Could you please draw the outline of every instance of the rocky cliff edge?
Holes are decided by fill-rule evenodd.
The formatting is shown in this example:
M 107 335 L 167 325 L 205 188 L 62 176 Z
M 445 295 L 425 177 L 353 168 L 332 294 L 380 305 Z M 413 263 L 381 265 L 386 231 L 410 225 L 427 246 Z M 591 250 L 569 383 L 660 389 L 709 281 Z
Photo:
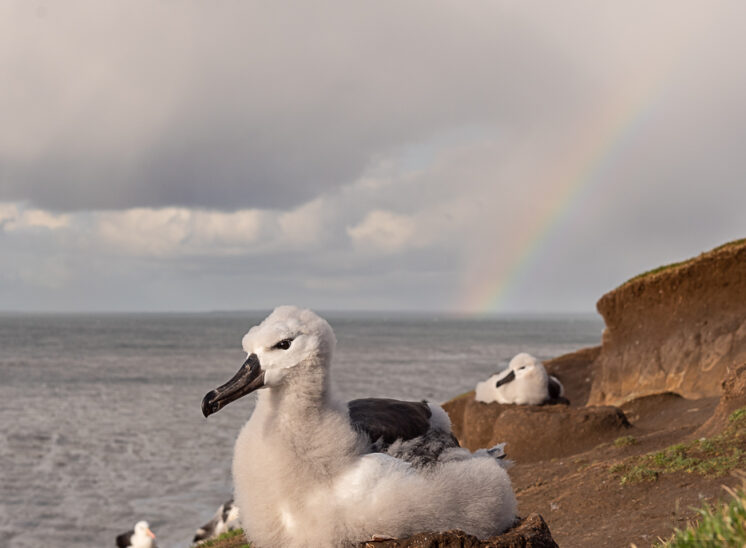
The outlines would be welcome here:
M 593 365 L 589 405 L 616 405 L 643 396 L 670 391 L 692 399 L 720 395 L 722 381 L 732 365 L 746 360 L 746 239 L 726 244 L 687 261 L 663 267 L 636 277 L 604 295 L 596 305 L 606 324 L 600 353 Z

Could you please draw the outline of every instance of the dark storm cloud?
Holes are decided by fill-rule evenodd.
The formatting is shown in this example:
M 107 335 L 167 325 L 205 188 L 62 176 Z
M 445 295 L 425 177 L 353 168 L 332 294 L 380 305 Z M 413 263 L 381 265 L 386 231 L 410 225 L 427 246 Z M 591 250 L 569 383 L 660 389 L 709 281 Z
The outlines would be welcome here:
M 474 7 L 423 3 L 356 5 L 338 1 L 286 7 L 273 3 L 231 4 L 231 9 L 201 2 L 152 5 L 146 10 L 130 10 L 129 4 L 70 2 L 48 5 L 42 20 L 37 10 L 19 3 L 7 9 L 4 23 L 6 51 L 0 65 L 14 82 L 14 88 L 0 93 L 7 110 L 4 124 L 18 129 L 16 135 L 0 140 L 0 200 L 25 200 L 52 210 L 102 209 L 175 205 L 228 209 L 244 207 L 288 208 L 355 179 L 377 158 L 407 144 L 469 125 L 527 125 L 555 110 L 552 103 L 572 97 L 574 67 L 520 17 L 484 4 Z

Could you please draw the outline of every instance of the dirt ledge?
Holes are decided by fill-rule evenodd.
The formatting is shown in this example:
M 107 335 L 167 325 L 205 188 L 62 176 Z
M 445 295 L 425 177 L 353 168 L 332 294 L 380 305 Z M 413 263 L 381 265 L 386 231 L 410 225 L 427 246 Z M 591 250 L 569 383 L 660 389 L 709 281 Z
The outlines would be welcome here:
M 720 396 L 721 382 L 731 364 L 746 361 L 746 240 L 739 240 L 719 247 L 689 260 L 653 271 L 632 279 L 601 297 L 596 306 L 606 323 L 600 354 L 593 364 L 593 378 L 588 403 L 594 405 L 617 405 L 642 396 L 665 392 L 674 392 L 691 399 Z

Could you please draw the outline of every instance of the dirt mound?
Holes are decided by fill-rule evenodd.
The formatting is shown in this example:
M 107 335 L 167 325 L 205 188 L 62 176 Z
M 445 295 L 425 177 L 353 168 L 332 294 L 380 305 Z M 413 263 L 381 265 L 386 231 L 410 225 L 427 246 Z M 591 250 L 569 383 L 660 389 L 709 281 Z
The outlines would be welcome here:
M 615 407 L 607 406 L 576 408 L 563 405 L 531 406 L 488 404 L 477 402 L 472 391 L 442 405 L 451 418 L 454 432 L 463 446 L 471 450 L 490 447 L 498 443 L 506 442 L 508 456 L 518 462 L 532 462 L 575 454 L 589 449 L 600 443 L 614 439 L 625 434 L 630 425 L 622 411 Z
M 723 246 L 682 263 L 667 266 L 634 278 L 601 298 L 596 305 L 606 323 L 600 355 L 594 362 L 589 404 L 617 404 L 642 396 L 670 391 L 691 399 L 720 395 L 720 383 L 730 365 L 746 360 L 746 239 Z
M 421 533 L 408 538 L 377 541 L 370 541 L 359 544 L 359 548 L 554 548 L 558 546 L 553 539 L 546 523 L 540 515 L 532 513 L 517 526 L 505 533 L 485 540 L 481 540 L 462 531 L 450 531 L 439 533 Z
M 689 408 L 687 400 L 679 395 L 671 392 L 664 392 L 664 393 L 641 397 L 627 402 L 620 407 L 628 418 L 635 426 L 644 428 L 648 426 L 651 421 L 657 426 L 663 420 L 670 421 L 674 421 L 683 413 L 687 412 Z
M 589 397 L 592 378 L 592 365 L 599 355 L 601 350 L 600 346 L 586 348 L 545 361 L 544 365 L 548 373 L 557 377 L 562 383 L 565 389 L 565 394 L 571 406 L 580 407 L 585 405 Z
M 746 406 L 746 362 L 730 371 L 722 382 L 722 386 L 723 394 L 715 411 L 708 421 L 703 424 L 701 428 L 696 431 L 695 436 L 711 437 L 721 431 L 728 425 L 728 419 L 733 412 L 738 409 Z

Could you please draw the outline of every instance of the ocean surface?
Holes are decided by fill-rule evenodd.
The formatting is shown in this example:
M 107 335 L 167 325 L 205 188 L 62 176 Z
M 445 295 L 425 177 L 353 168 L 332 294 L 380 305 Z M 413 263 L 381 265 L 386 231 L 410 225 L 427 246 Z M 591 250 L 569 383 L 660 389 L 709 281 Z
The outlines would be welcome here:
M 115 536 L 144 518 L 151 524 L 161 548 L 188 547 L 196 528 L 211 518 L 218 506 L 232 495 L 230 469 L 234 439 L 253 410 L 255 395 L 240 399 L 206 420 L 199 411 L 203 394 L 229 379 L 245 359 L 240 343 L 244 333 L 267 313 L 216 314 L 0 315 L 0 547 L 113 547 Z M 599 343 L 604 323 L 596 316 L 505 317 L 485 319 L 463 319 L 433 315 L 325 313 L 339 341 L 333 367 L 333 384 L 346 399 L 371 396 L 442 402 L 464 392 L 506 364 L 513 355 L 524 350 L 544 359 Z

